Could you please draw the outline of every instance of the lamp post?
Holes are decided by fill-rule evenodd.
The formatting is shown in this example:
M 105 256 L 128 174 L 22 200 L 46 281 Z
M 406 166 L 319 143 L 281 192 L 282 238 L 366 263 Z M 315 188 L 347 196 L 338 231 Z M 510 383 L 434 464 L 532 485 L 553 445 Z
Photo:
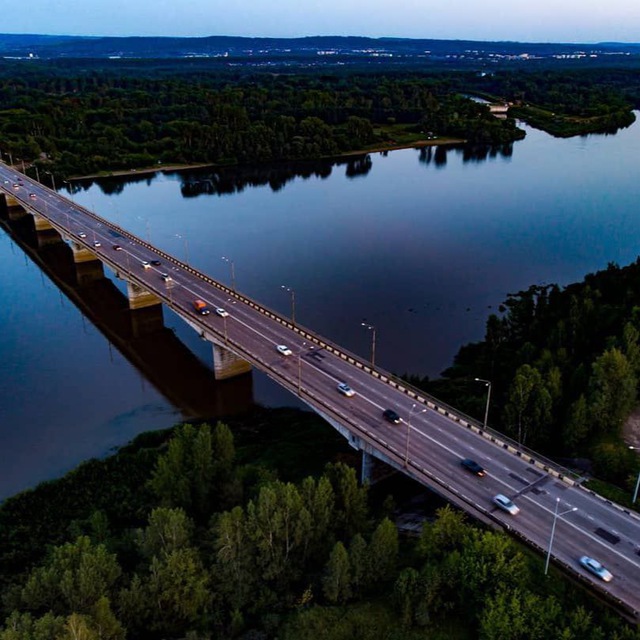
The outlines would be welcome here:
M 179 234 L 175 234 L 175 238 L 182 239 L 184 243 L 185 254 L 186 264 L 189 265 L 189 257 L 188 242 L 186 236 L 183 236 Z
M 35 170 L 36 174 L 36 178 L 37 182 L 40 182 L 38 166 L 36 165 L 34 165 Z
M 547 576 L 550 559 L 553 540 L 554 537 L 557 518 L 573 512 L 577 511 L 576 507 L 567 510 L 559 514 L 558 509 L 560 498 L 556 498 L 556 503 L 552 527 L 545 565 L 544 574 Z
M 282 284 L 280 288 L 290 293 L 291 301 L 291 314 L 292 324 L 296 325 L 295 324 L 295 291 L 293 288 L 283 285 Z
M 407 422 L 407 429 L 405 451 L 405 467 L 408 467 L 408 459 L 410 436 L 412 415 L 417 405 L 414 403 L 411 408 Z M 422 410 L 416 415 L 419 415 L 426 412 L 428 410 L 426 408 Z
M 234 261 L 227 257 L 223 256 L 221 259 L 225 262 L 229 263 L 230 267 L 231 281 L 231 286 L 233 292 L 234 290 L 234 293 L 236 289 L 235 280 L 235 276 Z
M 375 369 L 375 360 L 376 338 L 376 327 L 365 322 L 361 322 L 361 325 L 372 332 L 371 355 L 371 367 Z
M 632 504 L 635 504 L 636 500 L 637 500 L 638 494 L 640 487 L 640 470 L 639 470 L 634 491 L 632 500 Z M 629 449 L 634 451 L 637 447 L 629 445 Z
M 56 191 L 55 179 L 54 174 L 48 171 L 46 171 L 47 174 L 51 176 L 52 186 L 53 191 Z
M 301 396 L 301 356 L 307 344 L 306 342 L 303 342 L 298 352 L 298 396 Z
M 491 387 L 492 383 L 488 380 L 482 379 L 476 377 L 474 380 L 483 383 L 487 388 L 487 395 L 485 411 L 484 418 L 484 428 L 487 429 L 488 420 L 488 416 L 490 403 Z

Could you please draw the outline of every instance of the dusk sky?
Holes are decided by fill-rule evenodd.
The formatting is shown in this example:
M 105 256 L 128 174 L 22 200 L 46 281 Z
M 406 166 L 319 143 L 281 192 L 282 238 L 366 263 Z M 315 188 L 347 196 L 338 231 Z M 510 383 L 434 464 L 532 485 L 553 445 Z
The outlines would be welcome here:
M 387 36 L 421 38 L 488 40 L 514 40 L 524 42 L 598 42 L 605 41 L 640 42 L 640 0 L 495 0 L 277 0 L 118 0 L 31 0 L 27 3 L 14 1 L 4 3 L 2 33 L 11 33 L 130 36 L 135 35 L 190 36 L 224 35 L 288 37 L 315 35 L 359 35 L 377 37 Z

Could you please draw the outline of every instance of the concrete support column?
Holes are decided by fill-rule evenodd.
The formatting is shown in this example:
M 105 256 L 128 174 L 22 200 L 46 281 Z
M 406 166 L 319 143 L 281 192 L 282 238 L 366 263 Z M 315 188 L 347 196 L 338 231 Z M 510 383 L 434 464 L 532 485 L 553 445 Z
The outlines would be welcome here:
M 37 214 L 33 213 L 34 224 L 36 231 L 44 231 L 49 230 L 54 228 L 47 219 Z
M 234 353 L 225 348 L 214 343 L 213 348 L 214 374 L 216 380 L 221 380 L 237 376 L 251 371 L 251 367 L 250 363 L 242 359 Z
M 22 206 L 20 202 L 13 196 L 9 194 L 5 194 L 5 198 L 6 204 L 8 209 L 17 208 L 23 209 L 22 208 Z
M 368 453 L 364 450 L 362 450 L 361 455 L 361 483 L 362 485 L 366 484 L 370 485 L 372 483 L 373 457 Z
M 129 308 L 132 310 L 148 307 L 161 304 L 161 300 L 156 296 L 145 289 L 127 280 L 127 291 L 129 303 Z
M 90 251 L 82 245 L 73 240 L 71 240 L 69 244 L 72 250 L 73 255 L 73 259 L 76 264 L 84 262 L 90 262 L 96 260 L 96 256 Z

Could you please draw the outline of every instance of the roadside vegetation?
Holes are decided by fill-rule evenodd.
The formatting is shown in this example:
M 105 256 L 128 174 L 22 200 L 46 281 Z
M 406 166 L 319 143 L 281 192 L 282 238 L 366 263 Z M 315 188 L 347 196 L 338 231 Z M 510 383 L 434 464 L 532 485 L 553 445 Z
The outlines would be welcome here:
M 606 270 L 587 275 L 583 281 L 563 288 L 556 285 L 535 286 L 507 297 L 499 312 L 488 317 L 484 341 L 461 347 L 453 363 L 440 380 L 409 379 L 460 410 L 481 419 L 485 409 L 486 387 L 473 380 L 477 377 L 492 381 L 489 424 L 526 446 L 595 476 L 601 481 L 594 487 L 629 507 L 636 479 L 640 469 L 640 459 L 623 440 L 622 426 L 637 404 L 640 381 L 640 263 L 639 259 L 625 268 L 611 263 Z
M 354 469 L 339 461 L 330 462 L 318 475 L 285 480 L 257 460 L 247 461 L 228 427 L 220 422 L 216 426 L 184 424 L 167 433 L 145 435 L 109 459 L 88 461 L 68 476 L 9 499 L 0 508 L 1 640 L 132 639 L 188 638 L 303 639 L 493 639 L 558 638 L 589 640 L 637 640 L 640 635 L 560 575 L 542 576 L 542 559 L 517 545 L 505 535 L 468 524 L 462 514 L 446 506 L 416 539 L 400 537 L 392 521 L 393 499 L 359 486 Z M 272 430 L 287 413 L 271 412 Z

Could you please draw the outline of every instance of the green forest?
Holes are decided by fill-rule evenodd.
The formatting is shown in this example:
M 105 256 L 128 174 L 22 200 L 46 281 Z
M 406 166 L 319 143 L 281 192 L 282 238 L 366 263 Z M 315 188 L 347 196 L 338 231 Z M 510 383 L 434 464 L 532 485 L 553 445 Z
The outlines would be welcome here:
M 638 640 L 640 634 L 556 572 L 544 577 L 541 560 L 503 534 L 475 526 L 450 507 L 441 508 L 418 537 L 400 536 L 392 520 L 394 497 L 358 484 L 354 469 L 340 461 L 329 462 L 321 473 L 280 480 L 272 469 L 236 447 L 230 427 L 218 422 L 216 426 L 183 424 L 168 433 L 146 434 L 110 458 L 86 462 L 69 475 L 9 499 L 0 508 L 1 640 L 134 639 L 138 638 L 241 639 L 460 639 L 504 640 L 529 638 L 579 640 Z M 274 433 L 288 414 L 275 411 L 271 418 Z
M 331 75 L 208 71 L 200 66 L 193 70 L 185 63 L 132 62 L 123 67 L 118 63 L 75 61 L 33 63 L 0 61 L 0 151 L 6 161 L 33 163 L 61 178 L 174 164 L 244 165 L 284 160 L 330 158 L 346 153 L 431 141 L 464 140 L 471 144 L 499 145 L 523 138 L 524 134 L 511 117 L 501 121 L 490 114 L 487 106 L 468 98 L 468 93 L 511 102 L 513 114 L 556 135 L 573 135 L 593 131 L 613 131 L 634 121 L 632 109 L 640 100 L 632 70 L 477 74 L 466 72 L 335 74 Z
M 589 471 L 599 478 L 619 486 L 622 490 L 609 495 L 627 505 L 640 467 L 638 457 L 622 440 L 622 425 L 637 404 L 640 380 L 640 264 L 639 260 L 623 268 L 611 263 L 606 270 L 587 275 L 583 281 L 563 288 L 556 285 L 532 286 L 527 290 L 509 295 L 498 313 L 487 318 L 485 340 L 462 347 L 441 380 L 410 380 L 455 407 L 479 418 L 483 415 L 486 390 L 473 379 L 480 376 L 492 382 L 490 423 L 522 444 L 557 459 L 587 459 L 591 464 Z

